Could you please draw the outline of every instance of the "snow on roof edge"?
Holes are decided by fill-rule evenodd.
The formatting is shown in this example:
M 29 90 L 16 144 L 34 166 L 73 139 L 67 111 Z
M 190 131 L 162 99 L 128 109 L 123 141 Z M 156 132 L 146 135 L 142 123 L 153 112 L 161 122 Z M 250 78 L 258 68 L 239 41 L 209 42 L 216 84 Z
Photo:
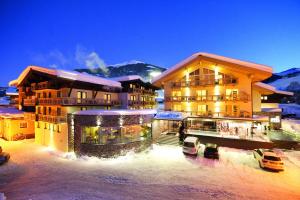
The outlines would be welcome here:
M 43 67 L 35 66 L 28 66 L 19 76 L 16 80 L 13 80 L 9 82 L 10 87 L 11 86 L 15 86 L 19 84 L 26 76 L 30 71 L 31 70 L 33 70 L 52 75 L 62 78 L 68 79 L 70 80 L 74 80 L 91 83 L 102 85 L 110 86 L 113 87 L 117 87 L 121 88 L 121 84 L 119 82 L 99 77 L 80 73 L 75 71 L 71 71 L 56 69 L 51 69 Z
M 162 78 L 181 68 L 183 66 L 194 60 L 196 58 L 200 56 L 202 56 L 214 59 L 219 60 L 226 62 L 233 63 L 239 65 L 245 66 L 251 68 L 257 69 L 262 71 L 266 71 L 267 72 L 272 73 L 272 67 L 266 66 L 267 65 L 257 64 L 252 62 L 244 61 L 236 59 L 226 57 L 208 53 L 202 52 L 198 52 L 185 59 L 182 61 L 171 67 L 158 76 L 153 79 L 152 83 L 154 83 L 158 81 Z
M 141 76 L 137 75 L 128 75 L 126 76 L 122 76 L 110 78 L 110 80 L 119 81 L 119 82 L 126 81 L 136 80 L 139 79 L 143 81 L 143 78 Z
M 279 90 L 278 91 L 275 87 L 265 83 L 260 82 L 256 82 L 255 85 L 262 88 L 269 90 L 275 93 L 282 94 L 290 96 L 292 96 L 295 94 L 292 92 L 285 91 Z

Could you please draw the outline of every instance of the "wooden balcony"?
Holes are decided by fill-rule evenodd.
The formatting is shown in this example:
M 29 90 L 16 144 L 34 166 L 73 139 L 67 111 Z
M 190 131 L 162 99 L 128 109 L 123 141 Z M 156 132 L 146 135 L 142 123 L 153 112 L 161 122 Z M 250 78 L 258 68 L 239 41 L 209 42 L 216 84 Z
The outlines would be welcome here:
M 235 78 L 229 78 L 213 79 L 209 78 L 211 79 L 202 79 L 190 81 L 183 81 L 171 82 L 171 88 L 191 87 L 207 86 L 218 85 L 226 85 L 235 84 L 237 83 L 237 79 Z
M 37 101 L 35 100 L 37 99 L 34 98 L 30 99 L 23 99 L 23 105 L 26 106 L 35 106 Z
M 27 120 L 31 120 L 35 121 L 37 118 L 36 119 L 36 114 L 31 112 L 24 112 L 24 119 Z
M 242 93 L 244 94 L 236 95 L 227 95 L 229 96 L 223 95 L 216 95 L 198 96 L 167 96 L 165 99 L 166 102 L 197 102 L 216 101 L 245 101 L 245 102 L 249 100 L 249 95 Z
M 70 98 L 64 97 L 66 98 L 42 98 L 38 99 L 38 104 L 41 105 L 96 105 L 94 106 L 101 105 L 108 105 L 106 106 L 115 105 L 119 105 L 120 103 L 121 102 L 117 100 L 113 100 L 95 99 L 90 98 L 82 99 L 74 98 Z
M 143 89 L 139 88 L 131 88 L 127 90 L 129 91 L 127 92 L 136 93 L 142 94 L 144 95 L 148 95 L 157 96 L 158 94 L 157 92 L 150 90 Z
M 66 116 L 61 116 L 47 115 L 37 114 L 37 119 L 38 121 L 42 121 L 52 123 L 56 123 L 54 124 L 61 123 L 66 123 L 67 121 L 67 120 Z
M 157 103 L 154 101 L 142 101 L 134 100 L 136 101 L 132 100 L 128 100 L 128 105 L 130 106 L 139 105 L 137 106 L 148 105 L 154 105 Z

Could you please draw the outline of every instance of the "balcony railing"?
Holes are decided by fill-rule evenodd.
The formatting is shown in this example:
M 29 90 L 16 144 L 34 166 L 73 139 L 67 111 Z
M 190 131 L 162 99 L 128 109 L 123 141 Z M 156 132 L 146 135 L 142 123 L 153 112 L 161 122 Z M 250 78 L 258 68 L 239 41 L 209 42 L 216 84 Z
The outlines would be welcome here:
M 222 78 L 220 79 L 202 79 L 190 81 L 185 81 L 171 82 L 171 86 L 172 88 L 189 87 L 205 86 L 216 85 L 222 85 L 235 84 L 237 83 L 237 79 L 235 78 Z
M 84 99 L 72 98 L 39 98 L 38 101 L 39 105 L 119 105 L 121 101 L 113 100 L 96 99 L 88 98 Z
M 37 116 L 37 120 L 39 121 L 43 121 L 51 123 L 63 123 L 67 122 L 67 120 L 66 116 L 60 116 L 46 115 L 38 114 Z
M 36 99 L 34 98 L 30 99 L 24 99 L 23 102 L 24 106 L 35 106 L 36 104 Z
M 36 114 L 35 113 L 25 112 L 24 115 L 24 119 L 27 120 L 31 120 L 35 121 L 37 118 L 36 119 Z
M 138 105 L 154 105 L 157 103 L 154 101 L 146 101 L 132 100 L 128 100 L 128 104 L 129 106 Z
M 204 112 L 190 111 L 192 112 L 184 111 L 180 111 L 186 113 L 186 114 L 191 116 L 208 117 L 222 117 L 231 118 L 235 118 L 239 117 L 248 118 L 250 117 L 250 113 L 246 111 L 242 111 L 242 110 L 240 111 L 235 113 L 233 112 L 212 112 L 206 111 L 208 112 Z
M 139 88 L 131 88 L 127 91 L 130 92 L 137 93 L 147 95 L 151 95 L 156 96 L 159 94 L 157 92 L 150 90 L 143 89 Z
M 249 95 L 245 94 L 240 94 L 242 95 L 216 95 L 198 96 L 167 96 L 165 100 L 167 101 L 165 102 L 196 102 L 215 101 L 248 101 L 249 99 Z

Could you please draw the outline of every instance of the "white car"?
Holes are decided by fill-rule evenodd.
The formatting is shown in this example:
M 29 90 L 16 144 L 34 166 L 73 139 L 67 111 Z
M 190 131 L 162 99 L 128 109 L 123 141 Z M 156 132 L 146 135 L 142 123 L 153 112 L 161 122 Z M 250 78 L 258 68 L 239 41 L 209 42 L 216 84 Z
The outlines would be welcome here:
M 253 152 L 254 158 L 259 162 L 259 166 L 262 168 L 270 169 L 279 171 L 283 171 L 284 169 L 284 164 L 280 156 L 275 153 L 274 151 L 265 149 L 255 149 Z
M 186 137 L 183 143 L 183 153 L 194 155 L 197 155 L 200 148 L 200 142 L 199 138 L 190 136 Z

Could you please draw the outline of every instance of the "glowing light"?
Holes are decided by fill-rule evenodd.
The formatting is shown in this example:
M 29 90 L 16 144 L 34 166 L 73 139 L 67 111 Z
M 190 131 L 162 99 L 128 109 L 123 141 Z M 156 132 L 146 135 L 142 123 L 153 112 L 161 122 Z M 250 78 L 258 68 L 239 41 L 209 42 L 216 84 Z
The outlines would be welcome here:
M 162 73 L 159 71 L 152 71 L 152 73 L 151 71 L 149 75 L 153 78 L 158 76 Z

